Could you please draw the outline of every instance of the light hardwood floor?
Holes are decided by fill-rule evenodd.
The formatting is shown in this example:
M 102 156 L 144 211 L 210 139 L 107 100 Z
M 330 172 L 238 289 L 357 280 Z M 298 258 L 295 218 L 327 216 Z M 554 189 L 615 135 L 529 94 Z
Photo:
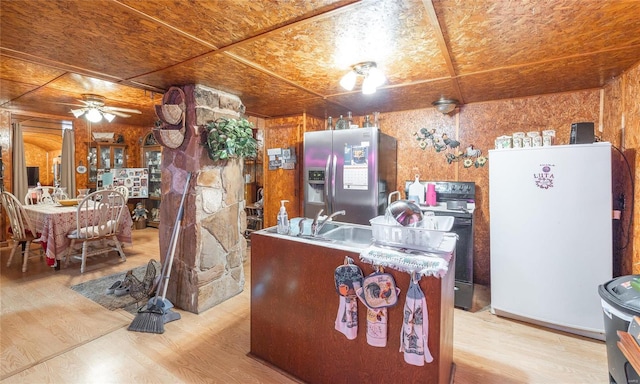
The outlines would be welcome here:
M 7 268 L 8 250 L 2 250 L 0 269 L 0 383 L 293 383 L 297 382 L 248 356 L 250 325 L 249 261 L 245 262 L 246 286 L 242 293 L 199 315 L 181 311 L 182 319 L 166 324 L 164 335 L 130 332 L 126 329 L 135 316 L 121 310 L 109 311 L 68 288 L 79 283 L 146 264 L 150 258 L 158 259 L 157 229 L 134 230 L 134 244 L 125 250 L 128 260 L 122 264 L 116 254 L 88 259 L 86 274 L 80 275 L 78 262 L 56 272 L 36 258 L 29 261 L 29 270 L 23 274 L 17 261 Z M 473 312 L 455 309 L 454 338 L 455 383 L 607 383 L 606 343 L 546 329 L 491 315 L 484 303 L 488 293 L 479 288 L 479 298 Z M 335 382 L 340 382 L 338 373 Z

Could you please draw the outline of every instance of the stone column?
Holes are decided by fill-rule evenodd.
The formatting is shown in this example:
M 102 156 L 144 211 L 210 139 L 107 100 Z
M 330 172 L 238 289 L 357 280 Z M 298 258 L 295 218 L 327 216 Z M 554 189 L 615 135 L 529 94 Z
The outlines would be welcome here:
M 239 97 L 199 85 L 182 86 L 186 98 L 185 137 L 181 146 L 175 149 L 163 147 L 162 162 L 162 189 L 161 220 L 159 228 L 160 248 L 163 264 L 168 252 L 168 248 L 187 175 L 191 171 L 192 177 L 185 200 L 184 215 L 181 227 L 181 235 L 177 244 L 172 271 L 168 287 L 167 298 L 178 308 L 195 313 L 199 313 L 214 306 L 243 291 L 245 279 L 242 261 L 246 259 L 246 242 L 242 234 L 246 225 L 243 172 L 243 159 L 214 162 L 208 158 L 206 148 L 203 144 L 206 133 L 205 124 L 222 116 L 237 118 L 245 111 Z

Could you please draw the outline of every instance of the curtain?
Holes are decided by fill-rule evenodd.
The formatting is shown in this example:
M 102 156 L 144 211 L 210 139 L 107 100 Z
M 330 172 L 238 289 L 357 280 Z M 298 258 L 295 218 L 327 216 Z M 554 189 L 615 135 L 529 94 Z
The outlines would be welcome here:
M 75 135 L 73 129 L 63 129 L 63 140 L 61 158 L 61 165 L 60 186 L 66 188 L 66 192 L 71 199 L 76 196 L 75 164 Z
M 24 145 L 22 129 L 19 123 L 12 123 L 13 133 L 13 165 L 13 194 L 24 204 L 24 199 L 28 191 L 28 185 L 27 172 L 24 149 Z

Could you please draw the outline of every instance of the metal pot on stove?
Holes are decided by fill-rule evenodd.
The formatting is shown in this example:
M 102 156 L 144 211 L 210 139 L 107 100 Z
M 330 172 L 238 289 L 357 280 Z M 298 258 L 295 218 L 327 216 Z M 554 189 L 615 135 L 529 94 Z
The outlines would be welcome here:
M 396 194 L 399 196 L 399 191 L 394 191 L 389 196 L 389 203 L 385 215 L 388 220 L 403 226 L 412 227 L 419 226 L 423 218 L 423 214 L 418 204 L 412 201 L 406 200 L 398 200 L 391 202 L 391 197 Z
M 466 210 L 467 208 L 467 204 L 466 200 L 450 200 L 446 202 L 446 205 L 447 209 L 452 210 Z

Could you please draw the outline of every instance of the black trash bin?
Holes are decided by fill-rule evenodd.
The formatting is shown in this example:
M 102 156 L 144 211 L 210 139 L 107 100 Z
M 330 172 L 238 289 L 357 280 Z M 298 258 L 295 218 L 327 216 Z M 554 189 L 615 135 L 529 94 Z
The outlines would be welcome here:
M 640 316 L 640 292 L 635 289 L 631 286 L 631 281 L 636 278 L 640 277 L 640 275 L 629 275 L 616 278 L 602 285 L 598 288 L 601 299 L 603 311 L 609 374 L 610 382 L 618 384 L 635 383 L 640 384 L 640 376 L 634 369 L 620 350 L 617 345 L 618 338 L 617 331 L 627 331 L 634 316 Z

